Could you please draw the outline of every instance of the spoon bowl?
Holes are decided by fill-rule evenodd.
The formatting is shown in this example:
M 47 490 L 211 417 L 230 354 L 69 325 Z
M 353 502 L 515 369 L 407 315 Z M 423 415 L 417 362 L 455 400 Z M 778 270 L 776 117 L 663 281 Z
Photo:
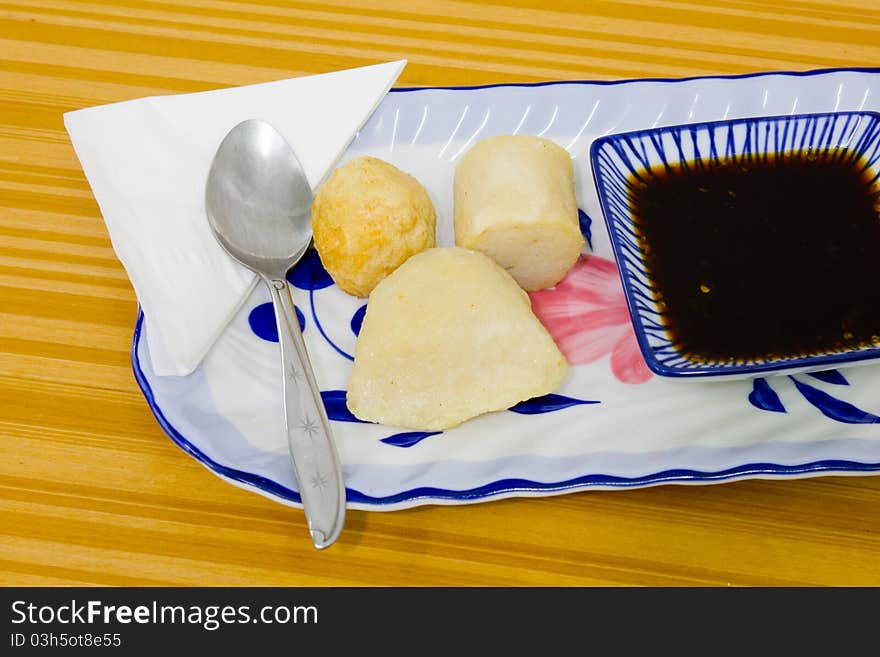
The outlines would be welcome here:
M 239 124 L 228 133 L 215 155 L 209 175 L 206 196 L 207 217 L 216 237 L 227 252 L 240 263 L 259 273 L 268 272 L 283 276 L 307 249 L 311 239 L 310 210 L 312 202 L 312 191 L 295 153 L 283 137 L 268 122 L 249 120 Z
M 306 251 L 312 238 L 310 210 L 312 202 L 312 189 L 292 148 L 272 126 L 262 121 L 249 120 L 234 126 L 220 145 L 211 166 L 206 187 L 206 214 L 215 237 L 230 256 L 259 275 L 270 289 L 277 322 L 282 362 L 286 435 L 301 499 L 315 548 L 322 549 L 335 541 L 344 525 L 345 491 L 342 474 L 328 419 L 300 329 L 286 275 Z

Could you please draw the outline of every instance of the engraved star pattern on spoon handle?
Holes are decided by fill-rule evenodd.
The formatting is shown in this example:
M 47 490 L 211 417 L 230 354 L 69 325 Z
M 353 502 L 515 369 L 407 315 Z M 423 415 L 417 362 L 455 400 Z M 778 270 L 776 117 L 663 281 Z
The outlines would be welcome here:
M 341 477 L 335 478 L 339 483 L 338 489 L 327 484 L 334 479 L 330 474 L 339 468 L 339 459 L 332 441 L 328 437 L 330 433 L 329 422 L 296 316 L 290 289 L 285 280 L 267 280 L 275 309 L 284 375 L 283 388 L 286 404 L 286 433 L 294 464 L 297 482 L 303 505 L 308 511 L 309 527 L 315 546 L 319 548 L 329 545 L 336 539 L 344 523 L 345 493 Z

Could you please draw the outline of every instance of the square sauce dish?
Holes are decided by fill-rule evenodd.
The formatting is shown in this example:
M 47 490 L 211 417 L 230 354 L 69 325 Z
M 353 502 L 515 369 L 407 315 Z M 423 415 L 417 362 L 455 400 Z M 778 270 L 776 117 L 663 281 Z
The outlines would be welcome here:
M 639 346 L 651 371 L 663 377 L 720 379 L 823 370 L 864 363 L 880 358 L 880 114 L 868 112 L 841 112 L 715 121 L 613 134 L 596 140 L 590 149 L 594 178 Z

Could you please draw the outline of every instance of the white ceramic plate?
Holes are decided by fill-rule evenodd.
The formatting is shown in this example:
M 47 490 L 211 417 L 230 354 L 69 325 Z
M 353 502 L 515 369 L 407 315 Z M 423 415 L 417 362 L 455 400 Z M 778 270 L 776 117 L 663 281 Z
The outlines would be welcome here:
M 325 392 L 346 477 L 350 508 L 389 510 L 429 503 L 461 504 L 518 495 L 542 495 L 596 488 L 622 488 L 670 483 L 710 483 L 748 477 L 788 477 L 835 473 L 860 474 L 880 471 L 880 365 L 829 372 L 712 383 L 672 382 L 650 374 L 639 354 L 589 167 L 589 146 L 597 137 L 617 132 L 700 121 L 812 112 L 880 110 L 880 68 L 669 80 L 558 83 L 457 89 L 403 89 L 390 93 L 344 156 L 344 161 L 365 154 L 383 158 L 416 176 L 429 190 L 438 212 L 438 243 L 453 244 L 451 182 L 456 161 L 476 140 L 496 134 L 534 134 L 553 139 L 572 153 L 582 222 L 592 247 L 563 285 L 532 297 L 535 308 L 573 364 L 568 379 L 556 395 L 475 419 L 442 434 L 420 434 L 399 428 L 352 422 L 344 407 L 344 393 L 364 301 L 350 297 L 331 284 L 313 256 L 291 275 L 319 385 Z M 134 333 L 133 356 L 134 373 L 161 425 L 178 445 L 223 478 L 287 504 L 300 503 L 283 433 L 278 348 L 273 341 L 268 293 L 259 287 L 194 374 L 187 377 L 157 377 L 152 372 L 141 320 Z

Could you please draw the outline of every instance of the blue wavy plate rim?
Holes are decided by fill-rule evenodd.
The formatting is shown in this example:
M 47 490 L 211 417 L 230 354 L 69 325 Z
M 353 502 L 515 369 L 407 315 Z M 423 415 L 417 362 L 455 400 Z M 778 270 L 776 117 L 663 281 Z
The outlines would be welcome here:
M 417 487 L 381 497 L 371 496 L 352 488 L 346 488 L 348 505 L 374 509 L 400 507 L 415 503 L 460 503 L 475 502 L 512 495 L 530 493 L 536 495 L 578 491 L 593 488 L 635 488 L 661 484 L 712 483 L 737 479 L 774 476 L 789 477 L 822 473 L 861 474 L 880 472 L 880 462 L 873 463 L 836 459 L 826 459 L 794 465 L 784 465 L 773 463 L 749 463 L 717 471 L 703 471 L 688 469 L 670 469 L 636 477 L 625 477 L 601 474 L 588 474 L 556 482 L 540 482 L 522 478 L 510 478 L 493 481 L 473 488 L 458 490 L 433 487 Z M 131 358 L 134 377 L 159 425 L 176 445 L 204 466 L 221 477 L 288 503 L 301 504 L 299 493 L 268 478 L 218 463 L 205 454 L 178 430 L 165 415 L 155 398 L 151 385 L 141 367 L 138 349 L 142 334 L 144 315 L 139 307 L 132 341 Z
M 556 482 L 539 482 L 526 479 L 502 479 L 469 489 L 457 490 L 429 487 L 414 488 L 383 497 L 374 497 L 350 488 L 346 488 L 348 504 L 375 510 L 401 508 L 414 503 L 470 503 L 524 493 L 547 494 L 602 488 L 633 488 L 663 484 L 709 483 L 756 477 L 793 477 L 817 474 L 866 474 L 880 472 L 880 462 L 874 463 L 846 460 L 825 459 L 796 465 L 784 465 L 773 463 L 749 463 L 714 472 L 680 469 L 667 470 L 639 477 L 630 478 L 598 474 L 591 474 Z M 298 493 L 268 478 L 220 464 L 208 457 L 174 427 L 157 404 L 152 389 L 141 367 L 137 351 L 142 332 L 144 314 L 139 306 L 132 340 L 131 357 L 135 379 L 159 425 L 176 445 L 218 476 L 286 503 L 302 504 Z M 880 74 L 880 67 L 831 67 L 801 71 L 765 71 L 736 74 L 706 75 L 674 78 L 638 78 L 614 80 L 583 80 L 493 83 L 489 84 L 438 87 L 426 86 L 392 88 L 388 93 L 403 93 L 436 90 L 473 90 L 508 87 L 527 88 L 561 85 L 584 85 L 605 86 L 642 82 L 678 83 L 699 80 L 726 79 L 730 80 L 773 76 L 806 77 L 842 72 Z
M 629 78 L 606 80 L 553 80 L 549 81 L 492 83 L 472 85 L 430 86 L 398 87 L 390 89 L 390 93 L 400 93 L 430 90 L 472 90 L 505 87 L 519 87 L 523 88 L 559 85 L 583 85 L 606 86 L 644 82 L 677 83 L 700 80 L 732 80 L 771 76 L 777 75 L 795 77 L 804 77 L 841 72 L 880 74 L 880 67 L 826 67 L 828 68 L 809 69 L 802 71 L 787 70 L 750 72 L 735 74 L 712 74 L 684 77 L 657 77 Z

